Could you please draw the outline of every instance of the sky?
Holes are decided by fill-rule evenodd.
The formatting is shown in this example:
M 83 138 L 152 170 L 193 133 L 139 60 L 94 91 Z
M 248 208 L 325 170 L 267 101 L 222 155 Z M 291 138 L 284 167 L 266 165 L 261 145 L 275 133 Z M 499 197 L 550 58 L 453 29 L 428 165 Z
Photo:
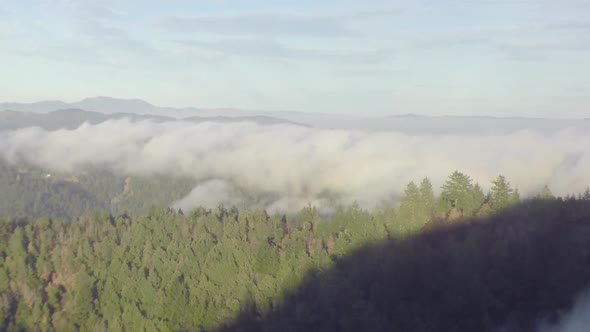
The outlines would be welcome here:
M 142 99 L 161 106 L 229 107 L 265 110 L 290 110 L 332 113 L 390 115 L 396 114 L 521 116 L 578 118 L 590 117 L 590 6 L 590 0 L 440 0 L 394 1 L 242 0 L 1 0 L 0 9 L 0 101 L 79 100 L 86 97 L 101 96 Z

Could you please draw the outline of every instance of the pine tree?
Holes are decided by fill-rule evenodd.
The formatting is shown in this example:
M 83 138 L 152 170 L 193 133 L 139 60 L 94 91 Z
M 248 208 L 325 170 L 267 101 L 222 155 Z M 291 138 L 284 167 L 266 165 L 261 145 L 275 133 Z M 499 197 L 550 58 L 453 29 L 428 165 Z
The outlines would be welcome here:
M 432 183 L 430 181 L 426 176 L 420 184 L 420 200 L 424 208 L 424 212 L 429 220 L 434 214 L 435 204 L 435 200 Z
M 556 198 L 551 191 L 548 186 L 549 185 L 545 185 L 541 192 L 541 193 L 536 197 L 543 200 L 551 200 L 556 199 Z
M 399 218 L 399 226 L 402 233 L 414 230 L 423 225 L 430 217 L 427 207 L 422 200 L 423 195 L 421 189 L 412 180 L 407 186 L 400 204 L 398 216 Z M 425 190 L 428 185 L 425 184 Z M 425 194 L 428 195 L 427 189 Z
M 519 195 L 517 191 L 516 192 L 511 188 L 510 184 L 503 175 L 499 175 L 496 179 L 492 181 L 491 196 L 491 202 L 492 208 L 496 211 L 500 211 L 505 209 L 515 204 L 518 200 L 517 198 Z
M 514 203 L 518 203 L 520 200 L 520 193 L 518 189 L 519 188 L 514 188 L 514 190 L 512 194 L 512 199 Z
M 442 187 L 441 198 L 447 204 L 448 208 L 456 208 L 460 211 L 468 214 L 474 212 L 474 203 L 475 191 L 470 177 L 458 171 L 454 171 L 449 177 Z
M 486 198 L 484 193 L 483 190 L 477 182 L 473 187 L 472 194 L 472 200 L 471 204 L 466 212 L 470 215 L 471 215 L 475 214 L 484 203 Z

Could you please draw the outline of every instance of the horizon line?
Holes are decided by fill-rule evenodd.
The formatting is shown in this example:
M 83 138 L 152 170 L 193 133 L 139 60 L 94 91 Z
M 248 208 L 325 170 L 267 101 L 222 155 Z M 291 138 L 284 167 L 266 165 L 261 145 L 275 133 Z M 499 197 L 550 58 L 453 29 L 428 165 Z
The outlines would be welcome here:
M 405 113 L 383 114 L 357 114 L 346 112 L 319 112 L 303 110 L 275 109 L 259 109 L 243 108 L 235 106 L 208 107 L 188 106 L 161 106 L 141 98 L 123 97 L 114 97 L 102 95 L 98 95 L 69 101 L 61 99 L 44 99 L 33 101 L 0 101 L 0 108 L 7 104 L 14 104 L 22 106 L 26 106 L 44 103 L 61 103 L 66 105 L 70 105 L 87 101 L 103 99 L 118 102 L 135 102 L 145 104 L 147 106 L 162 109 L 170 109 L 180 111 L 213 111 L 230 110 L 242 112 L 252 112 L 275 113 L 301 113 L 310 115 L 347 116 L 358 118 L 372 118 L 407 117 L 440 118 L 467 118 L 490 119 L 536 120 L 590 120 L 590 117 L 555 117 L 515 116 L 479 115 L 451 114 L 431 115 L 420 113 Z M 62 110 L 80 110 L 90 112 L 105 113 L 98 111 L 92 111 L 77 107 L 70 108 L 58 108 L 44 113 L 49 113 Z M 15 110 L 2 108 L 0 112 L 5 111 L 14 111 Z M 33 111 L 15 111 L 20 112 L 40 113 Z M 146 115 L 159 115 L 151 113 L 140 113 Z M 126 112 L 115 112 L 111 114 L 124 113 Z

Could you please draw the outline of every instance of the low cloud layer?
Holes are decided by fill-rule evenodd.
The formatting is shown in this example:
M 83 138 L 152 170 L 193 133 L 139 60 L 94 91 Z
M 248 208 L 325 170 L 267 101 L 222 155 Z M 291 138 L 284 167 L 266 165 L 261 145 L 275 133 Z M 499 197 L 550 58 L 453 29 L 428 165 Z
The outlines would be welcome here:
M 219 202 L 229 204 L 247 201 L 253 197 L 258 197 L 254 204 L 273 210 L 295 210 L 309 203 L 324 206 L 335 202 L 347 204 L 356 201 L 362 206 L 370 208 L 378 204 L 396 202 L 409 181 L 429 176 L 437 189 L 456 168 L 470 175 L 485 188 L 500 172 L 525 194 L 535 194 L 546 183 L 559 195 L 583 191 L 590 182 L 590 133 L 570 130 L 549 134 L 528 130 L 502 135 L 410 135 L 393 132 L 365 132 L 345 130 L 331 130 L 285 125 L 264 126 L 249 122 L 239 123 L 192 123 L 179 121 L 155 123 L 149 121 L 135 122 L 123 119 L 105 122 L 97 125 L 84 125 L 74 130 L 47 131 L 39 128 L 29 128 L 0 133 L 0 157 L 14 163 L 25 162 L 60 171 L 78 171 L 90 167 L 103 167 L 122 174 L 139 175 L 166 174 L 192 176 L 201 183 L 191 194 L 175 204 L 186 209 L 199 205 L 215 205 Z
M 557 323 L 553 324 L 545 322 L 539 325 L 539 332 L 583 332 L 588 331 L 588 327 L 590 326 L 590 293 L 587 291 L 578 297 L 574 306 L 571 310 L 560 318 Z
M 578 295 L 571 309 L 567 311 L 559 313 L 557 317 L 553 317 L 553 321 L 546 318 L 542 319 L 535 323 L 535 331 L 542 332 L 587 332 L 590 325 L 590 292 L 587 290 Z M 513 326 L 513 324 L 508 324 L 494 330 L 496 332 L 521 332 L 522 330 Z

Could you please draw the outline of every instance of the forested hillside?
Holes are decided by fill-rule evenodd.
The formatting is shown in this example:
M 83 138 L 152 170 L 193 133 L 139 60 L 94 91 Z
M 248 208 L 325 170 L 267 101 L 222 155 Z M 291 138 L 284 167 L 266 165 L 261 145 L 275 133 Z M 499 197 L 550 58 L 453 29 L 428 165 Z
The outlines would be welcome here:
M 456 223 L 439 221 L 427 224 L 421 231 L 410 236 L 389 238 L 369 243 L 334 258 L 328 269 L 316 269 L 308 272 L 299 286 L 282 297 L 275 307 L 267 311 L 261 309 L 251 302 L 245 304 L 239 318 L 221 331 L 457 331 L 562 332 L 583 331 L 587 329 L 588 302 L 579 302 L 574 315 L 572 307 L 588 289 L 590 281 L 590 201 L 567 200 L 538 200 L 524 202 L 487 218 L 471 218 Z
M 437 197 L 429 180 L 408 184 L 400 206 L 367 211 L 355 205 L 337 209 L 330 217 L 321 218 L 314 206 L 307 207 L 295 215 L 269 214 L 263 210 L 241 210 L 234 208 L 196 209 L 184 212 L 163 208 L 136 214 L 88 213 L 70 222 L 54 218 L 4 218 L 0 226 L 0 330 L 46 330 L 50 331 L 99 330 L 196 331 L 200 330 L 291 331 L 309 330 L 342 331 L 377 330 L 400 331 L 487 331 L 507 324 L 531 331 L 539 319 L 553 317 L 570 308 L 576 295 L 590 284 L 590 191 L 575 197 L 554 198 L 548 188 L 535 199 L 522 201 L 504 177 L 495 179 L 487 195 L 463 173 L 455 172 L 450 176 Z
M 120 176 L 108 171 L 93 169 L 84 172 L 72 173 L 58 173 L 36 167 L 11 165 L 0 160 L 0 216 L 11 217 L 9 216 L 48 217 L 59 219 L 72 220 L 91 211 L 104 211 L 116 214 L 126 212 L 136 214 L 153 207 L 164 208 L 188 194 L 196 182 L 190 178 L 183 177 L 161 176 L 140 177 Z
M 590 0 L 549 1 L 383 0 L 364 1 L 0 0 L 0 332 L 210 331 L 215 332 L 590 332 Z

